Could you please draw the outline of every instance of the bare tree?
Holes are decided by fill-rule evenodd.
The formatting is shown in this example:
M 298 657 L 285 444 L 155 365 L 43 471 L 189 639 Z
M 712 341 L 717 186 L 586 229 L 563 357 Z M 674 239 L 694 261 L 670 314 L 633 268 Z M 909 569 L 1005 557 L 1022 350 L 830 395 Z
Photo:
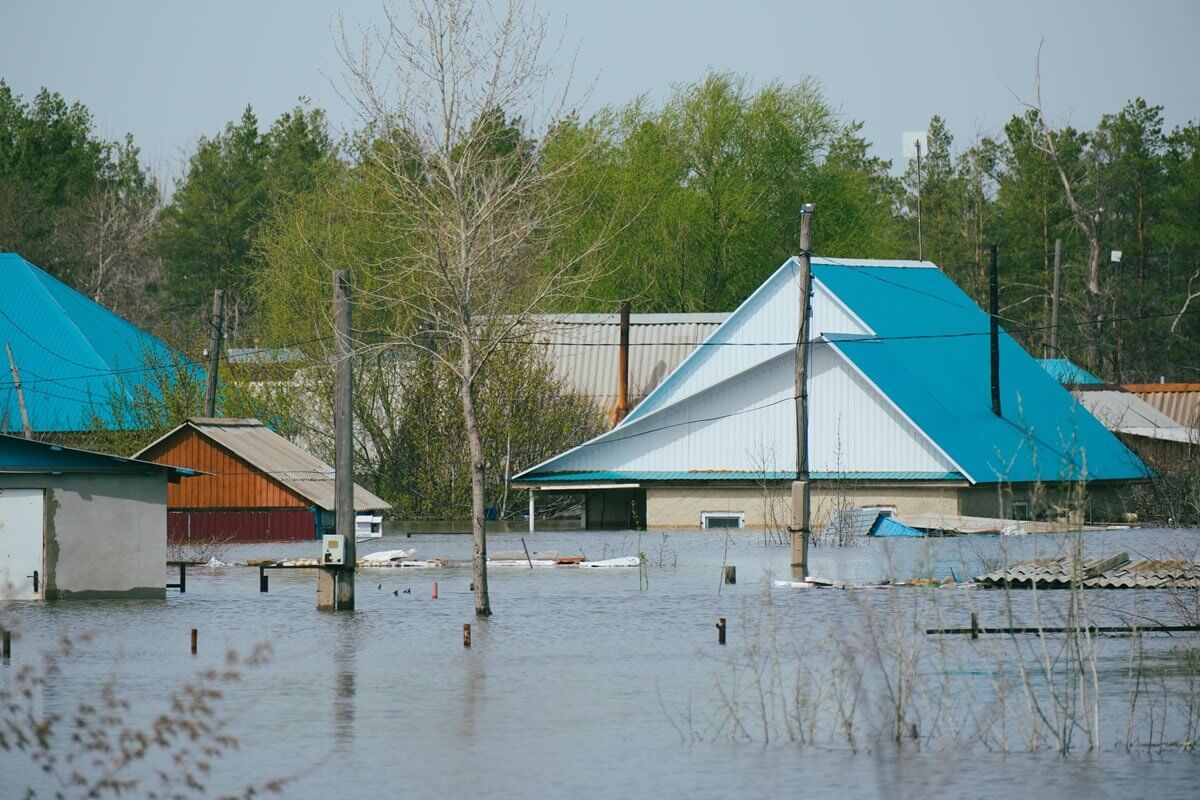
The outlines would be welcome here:
M 1091 181 L 1085 181 L 1068 170 L 1060 153 L 1056 139 L 1060 134 L 1047 123 L 1041 96 L 1040 63 L 1041 49 L 1039 45 L 1035 71 L 1035 102 L 1025 104 L 1036 112 L 1036 119 L 1031 120 L 1030 133 L 1032 146 L 1047 156 L 1059 176 L 1072 223 L 1083 233 L 1088 246 L 1088 252 L 1085 277 L 1086 312 L 1088 319 L 1088 348 L 1091 367 L 1095 368 L 1098 360 L 1098 346 L 1102 309 L 1102 294 L 1100 280 L 1102 257 L 1101 227 L 1103 210 L 1101 206 L 1100 185 L 1095 152 L 1091 154 Z M 1091 202 L 1085 205 L 1087 198 L 1081 199 L 1081 193 L 1087 184 L 1095 192 Z
M 578 158 L 551 162 L 544 156 L 567 120 L 566 89 L 554 92 L 551 44 L 546 19 L 516 0 L 501 8 L 465 0 L 412 0 L 407 9 L 386 7 L 384 24 L 362 30 L 361 43 L 352 48 L 343 24 L 341 51 L 349 75 L 347 95 L 363 116 L 374 139 L 365 149 L 368 174 L 378 181 L 384 209 L 369 210 L 388 231 L 395 249 L 379 279 L 358 298 L 393 320 L 370 347 L 409 347 L 429 352 L 455 375 L 470 453 L 475 604 L 477 615 L 491 614 L 487 583 L 484 517 L 484 460 L 478 392 L 481 371 L 516 329 L 528 329 L 536 312 L 583 293 L 594 275 L 593 244 L 565 261 L 545 258 L 550 247 L 582 212 L 586 200 L 566 193 L 562 178 L 579 163 Z

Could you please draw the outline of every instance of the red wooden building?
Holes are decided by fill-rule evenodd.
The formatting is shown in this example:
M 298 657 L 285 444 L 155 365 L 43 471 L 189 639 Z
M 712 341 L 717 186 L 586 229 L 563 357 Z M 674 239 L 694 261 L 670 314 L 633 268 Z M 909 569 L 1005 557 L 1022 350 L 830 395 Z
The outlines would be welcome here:
M 137 454 L 136 458 L 210 473 L 168 486 L 168 537 L 173 540 L 221 538 L 239 542 L 256 541 L 309 540 L 334 531 L 334 470 L 321 460 L 272 431 L 256 419 L 191 418 Z M 377 512 L 389 509 L 391 505 L 358 485 L 354 487 L 355 512 Z

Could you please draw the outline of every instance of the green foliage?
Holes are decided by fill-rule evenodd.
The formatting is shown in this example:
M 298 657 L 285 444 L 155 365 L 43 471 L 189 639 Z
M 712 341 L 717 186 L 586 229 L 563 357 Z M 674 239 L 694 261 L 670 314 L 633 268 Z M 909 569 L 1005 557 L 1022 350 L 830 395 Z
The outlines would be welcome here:
M 237 331 L 251 312 L 248 292 L 260 263 L 254 247 L 260 227 L 275 205 L 312 190 L 336 162 L 336 150 L 328 132 L 324 111 L 299 106 L 278 119 L 267 132 L 260 132 L 258 120 L 249 105 L 237 122 L 231 122 L 217 137 L 201 139 L 189 160 L 187 175 L 178 182 L 170 205 L 164 211 L 160 242 L 166 277 L 173 302 L 183 309 L 202 314 L 216 287 L 227 290 L 227 315 L 232 331 Z
M 887 175 L 890 163 L 869 157 L 857 124 L 842 125 L 811 78 L 790 86 L 774 83 L 755 89 L 742 77 L 712 72 L 699 82 L 677 88 L 661 109 L 653 109 L 643 97 L 623 108 L 607 109 L 585 123 L 569 120 L 546 155 L 549 166 L 582 156 L 584 168 L 572 173 L 566 195 L 592 200 L 594 211 L 565 236 L 551 258 L 559 258 L 600 236 L 606 245 L 601 256 L 613 265 L 614 274 L 598 286 L 586 307 L 609 310 L 617 300 L 631 298 L 645 311 L 726 311 L 740 302 L 797 247 L 800 207 L 808 201 L 827 209 L 815 226 L 821 254 L 894 255 L 897 241 L 890 214 L 898 186 Z

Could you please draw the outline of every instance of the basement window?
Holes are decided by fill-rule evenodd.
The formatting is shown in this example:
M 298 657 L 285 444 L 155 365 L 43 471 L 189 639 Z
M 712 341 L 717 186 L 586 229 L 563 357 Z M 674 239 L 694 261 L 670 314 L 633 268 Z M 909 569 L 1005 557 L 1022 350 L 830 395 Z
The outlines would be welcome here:
M 701 519 L 701 529 L 728 528 L 744 528 L 744 513 L 740 512 L 702 512 Z

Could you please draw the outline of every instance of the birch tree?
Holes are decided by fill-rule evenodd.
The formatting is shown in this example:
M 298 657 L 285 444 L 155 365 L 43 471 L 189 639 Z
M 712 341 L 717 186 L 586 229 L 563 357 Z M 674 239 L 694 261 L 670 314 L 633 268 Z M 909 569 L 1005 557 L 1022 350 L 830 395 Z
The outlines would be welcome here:
M 547 163 L 540 157 L 569 113 L 553 64 L 556 55 L 545 18 L 516 0 L 500 7 L 457 0 L 414 0 L 405 8 L 385 7 L 383 24 L 363 29 L 353 45 L 343 24 L 341 49 L 348 75 L 346 96 L 356 105 L 374 138 L 363 149 L 385 198 L 384 209 L 372 208 L 391 245 L 383 264 L 359 265 L 376 276 L 369 291 L 356 298 L 393 322 L 363 341 L 363 347 L 411 348 L 428 353 L 450 371 L 455 381 L 470 457 L 475 613 L 491 614 L 487 581 L 484 482 L 486 468 L 481 430 L 480 375 L 489 360 L 517 330 L 528 331 L 535 313 L 584 294 L 594 272 L 587 248 L 551 262 L 542 257 L 587 203 L 562 187 L 575 161 Z

